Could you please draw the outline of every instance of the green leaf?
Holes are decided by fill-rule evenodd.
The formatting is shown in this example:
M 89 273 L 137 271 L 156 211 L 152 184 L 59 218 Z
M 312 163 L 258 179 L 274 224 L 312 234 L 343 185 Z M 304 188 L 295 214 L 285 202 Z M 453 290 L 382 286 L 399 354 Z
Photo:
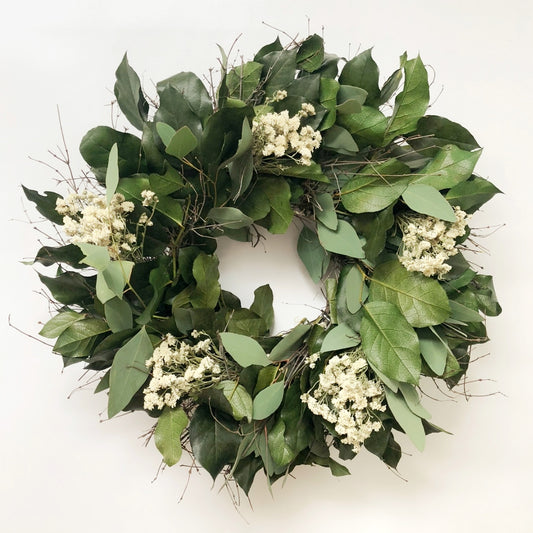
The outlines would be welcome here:
M 385 131 L 385 143 L 388 143 L 399 135 L 408 133 L 415 130 L 419 119 L 425 114 L 429 101 L 429 89 L 427 72 L 419 55 L 417 58 L 405 62 L 404 69 L 405 80 L 403 90 L 397 95 L 393 112 Z
M 60 334 L 54 346 L 54 351 L 57 351 L 63 354 L 66 353 L 78 343 L 97 336 L 110 330 L 109 329 L 108 325 L 102 320 L 94 318 L 86 318 L 73 323 Z
M 329 262 L 329 255 L 321 245 L 316 232 L 306 226 L 304 226 L 299 236 L 297 244 L 297 251 L 299 256 L 306 268 L 312 280 L 317 284 L 326 272 Z
M 321 166 L 315 162 L 311 162 L 311 165 L 301 165 L 296 163 L 289 166 L 284 166 L 271 171 L 274 174 L 279 174 L 284 176 L 308 180 L 326 183 L 330 184 L 330 180 L 323 174 Z
M 283 399 L 284 387 L 284 381 L 279 381 L 265 388 L 258 393 L 253 400 L 253 420 L 262 420 L 266 418 L 276 411 L 281 404 Z
M 332 125 L 326 132 L 323 138 L 322 147 L 340 154 L 347 155 L 355 155 L 359 150 L 358 146 L 351 135 L 346 129 L 336 125 Z
M 328 112 L 320 125 L 320 130 L 326 130 L 332 126 L 335 122 L 337 114 L 336 112 L 337 96 L 340 86 L 340 84 L 334 79 L 322 77 L 320 79 L 319 93 L 320 97 L 320 103 Z
M 226 77 L 226 84 L 228 91 L 228 97 L 233 97 L 245 101 L 251 97 L 258 86 L 260 79 L 263 66 L 261 63 L 250 61 L 243 64 L 230 70 Z
M 166 148 L 166 153 L 181 160 L 183 159 L 198 146 L 198 141 L 196 137 L 188 126 L 185 125 L 178 129 L 170 140 Z
M 402 197 L 405 202 L 413 211 L 435 217 L 448 222 L 454 222 L 457 220 L 453 209 L 437 189 L 429 185 L 418 183 L 411 183 L 402 194 Z
M 427 420 L 431 418 L 431 414 L 421 405 L 421 401 L 419 395 L 414 386 L 406 383 L 400 383 L 399 388 L 410 410 L 416 415 Z
M 184 101 L 193 113 L 204 122 L 213 112 L 213 108 L 210 96 L 204 85 L 198 76 L 191 72 L 181 72 L 171 77 L 161 81 L 157 85 L 158 94 L 164 93 L 166 88 L 171 88 L 182 96 Z
M 144 171 L 144 163 L 141 158 L 142 152 L 140 139 L 134 135 L 117 131 L 109 127 L 103 126 L 99 126 L 90 130 L 82 139 L 79 149 L 81 154 L 85 161 L 89 164 L 97 178 L 103 181 L 106 175 L 110 152 L 114 144 L 117 144 L 118 150 L 118 158 L 119 176 L 124 177 Z
M 164 296 L 165 287 L 171 282 L 170 276 L 168 270 L 168 266 L 170 262 L 170 257 L 166 256 L 161 256 L 158 261 L 158 266 L 150 271 L 149 278 L 149 282 L 153 289 L 153 294 L 150 301 L 141 314 L 136 320 L 137 324 L 143 325 L 149 323 L 156 312 L 159 305 Z
M 338 117 L 338 124 L 347 129 L 351 134 L 363 139 L 377 146 L 382 145 L 388 119 L 382 112 L 375 108 L 368 106 L 362 106 L 361 112 L 347 115 L 342 115 Z
M 60 215 L 56 210 L 56 202 L 58 198 L 62 198 L 61 194 L 49 191 L 45 191 L 43 196 L 36 191 L 29 189 L 22 185 L 25 195 L 31 202 L 35 203 L 37 211 L 46 218 L 52 222 L 59 225 L 63 225 L 63 215 Z
M 140 331 L 118 350 L 113 361 L 110 374 L 110 384 L 108 404 L 108 417 L 112 418 L 126 407 L 133 397 L 145 382 L 149 374 L 145 364 L 148 359 L 152 356 L 153 350 L 152 343 L 144 327 Z
M 296 62 L 299 68 L 307 72 L 314 72 L 321 66 L 324 59 L 324 44 L 323 40 L 320 36 L 313 34 L 305 39 L 300 46 L 296 55 Z
M 368 94 L 367 91 L 358 87 L 353 87 L 349 85 L 340 85 L 337 95 L 337 103 L 336 110 L 338 115 L 348 115 L 360 113 L 364 104 Z
M 421 362 L 418 338 L 414 330 L 405 319 L 400 310 L 393 304 L 383 301 L 374 301 L 366 304 L 364 308 L 365 313 L 361 325 L 361 336 L 362 346 L 370 364 L 389 378 L 394 380 L 417 384 L 419 380 L 421 368 Z
M 253 219 L 249 217 L 236 208 L 232 207 L 214 207 L 207 213 L 207 218 L 215 220 L 219 224 L 226 228 L 233 229 L 238 229 L 248 227 L 253 223 Z
M 339 77 L 339 82 L 342 84 L 350 85 L 364 89 L 368 94 L 367 100 L 370 106 L 376 104 L 380 94 L 378 83 L 379 79 L 379 70 L 377 65 L 371 55 L 371 48 L 359 54 L 346 63 Z
M 264 46 L 258 51 L 254 57 L 254 61 L 259 61 L 266 55 L 271 52 L 279 51 L 283 50 L 283 47 L 278 36 L 273 42 L 268 44 Z
M 233 416 L 238 422 L 244 418 L 251 422 L 252 418 L 252 399 L 250 395 L 243 386 L 234 381 L 224 380 L 217 384 L 215 388 L 221 391 L 231 406 Z
M 326 335 L 322 343 L 320 350 L 321 353 L 325 353 L 331 351 L 336 351 L 343 350 L 354 347 L 360 344 L 361 340 L 358 334 L 355 332 L 345 324 L 341 323 L 330 330 Z
M 422 356 L 429 367 L 437 376 L 441 376 L 445 370 L 447 358 L 449 350 L 447 343 L 443 340 L 443 336 L 437 335 L 433 328 L 424 328 L 417 331 L 419 339 L 420 349 Z
M 51 339 L 56 338 L 64 331 L 73 324 L 85 318 L 84 314 L 82 314 L 72 311 L 63 311 L 51 318 L 43 327 L 39 333 L 43 337 Z
M 393 392 L 385 386 L 385 392 L 387 403 L 393 415 L 396 420 L 419 451 L 423 451 L 425 444 L 425 434 L 421 418 L 419 417 L 410 410 L 405 400 L 401 394 Z
M 117 102 L 121 110 L 132 125 L 142 131 L 144 126 L 144 122 L 147 120 L 149 106 L 143 94 L 138 76 L 128 63 L 127 54 L 125 54 L 121 63 L 115 72 L 116 78 L 114 89 L 114 93 L 117 99 Z
M 232 194 L 234 201 L 247 190 L 252 180 L 253 174 L 253 157 L 252 146 L 253 142 L 252 133 L 247 116 L 242 121 L 241 136 L 235 154 L 222 164 L 222 166 L 227 166 L 229 171 L 232 182 Z
M 288 444 L 285 438 L 285 423 L 280 418 L 268 433 L 268 448 L 273 460 L 280 466 L 287 466 L 295 458 L 297 454 Z
M 77 245 L 83 253 L 84 257 L 81 262 L 94 268 L 99 271 L 105 270 L 111 262 L 111 259 L 107 247 L 94 245 L 89 243 L 78 243 Z
M 483 317 L 479 313 L 472 309 L 454 300 L 450 300 L 450 305 L 451 313 L 450 318 L 461 322 L 468 323 L 475 322 L 473 323 L 484 322 Z
M 308 332 L 311 328 L 311 325 L 307 324 L 299 324 L 280 340 L 271 351 L 269 358 L 271 361 L 276 362 L 289 359 L 296 347 L 300 345 L 302 339 Z
M 58 276 L 53 278 L 38 274 L 41 281 L 49 290 L 55 300 L 66 305 L 75 304 L 79 304 L 87 300 L 92 300 L 94 293 L 94 277 L 85 277 L 75 272 L 63 272 Z
M 444 290 L 437 280 L 427 277 L 420 273 L 407 271 L 396 259 L 378 265 L 374 271 L 369 290 L 369 301 L 383 301 L 393 303 L 400 309 L 407 320 L 413 327 L 424 327 L 442 323 L 449 317 L 450 308 L 447 296 Z
M 478 150 L 475 152 L 465 151 L 451 144 L 443 146 L 434 158 L 423 168 L 417 174 L 421 176 L 414 179 L 412 183 L 421 183 L 429 185 L 438 189 L 448 189 L 468 179 L 471 175 L 482 151 Z
M 227 317 L 227 331 L 233 333 L 241 334 L 247 336 L 258 337 L 267 334 L 269 329 L 266 324 L 265 319 L 249 309 L 236 309 L 228 312 Z
M 291 194 L 289 185 L 283 178 L 266 178 L 258 181 L 258 188 L 266 197 L 271 207 L 270 214 L 270 223 L 267 229 L 273 234 L 284 234 L 287 230 L 292 220 L 294 214 L 290 202 Z
M 263 64 L 263 72 L 265 83 L 263 88 L 266 96 L 271 97 L 276 91 L 285 89 L 295 77 L 296 69 L 296 57 L 297 51 L 293 49 L 289 50 L 273 51 L 259 58 L 256 56 L 255 60 Z
M 172 139 L 176 132 L 174 128 L 163 122 L 155 122 L 155 128 L 161 140 L 166 148 L 170 143 L 171 139 Z
M 388 102 L 388 101 L 396 91 L 400 84 L 403 77 L 402 69 L 398 69 L 393 72 L 385 82 L 381 90 L 379 101 L 379 105 L 382 105 Z
M 168 466 L 172 466 L 178 463 L 181 457 L 182 451 L 180 438 L 182 434 L 189 422 L 187 415 L 182 408 L 171 409 L 166 406 L 161 415 L 159 416 L 156 428 L 154 432 L 154 441 L 157 448 L 163 456 L 163 460 Z
M 232 357 L 241 367 L 245 368 L 252 365 L 267 366 L 271 363 L 264 350 L 257 341 L 247 336 L 239 334 L 227 332 L 222 332 L 220 336 L 224 348 L 229 352 Z
M 273 299 L 273 295 L 272 290 L 268 284 L 266 284 L 257 288 L 254 292 L 254 300 L 249 309 L 265 320 L 266 328 L 271 329 L 274 320 Z
M 132 312 L 130 306 L 126 301 L 116 297 L 115 297 L 104 304 L 105 316 L 106 320 L 112 332 L 115 333 L 124 330 L 131 329 L 133 326 Z
M 214 255 L 208 255 L 202 252 L 195 259 L 193 265 L 193 275 L 197 285 L 191 295 L 191 302 L 194 308 L 203 308 L 214 309 L 217 304 L 220 294 L 219 272 L 218 269 L 219 259 Z
M 198 140 L 202 135 L 202 118 L 193 110 L 187 97 L 184 92 L 171 85 L 159 85 L 158 91 L 159 95 L 159 106 L 154 116 L 154 122 L 163 122 L 167 124 L 177 131 L 186 125 Z
M 45 266 L 50 266 L 56 263 L 65 263 L 75 268 L 83 268 L 79 263 L 83 257 L 83 255 L 79 247 L 73 244 L 56 247 L 48 246 L 44 246 L 40 248 L 33 262 L 38 262 Z
M 442 117 L 431 115 L 423 116 L 418 122 L 417 127 L 417 132 L 419 136 L 409 139 L 409 144 L 420 153 L 425 156 L 430 156 L 438 153 L 440 147 L 452 144 L 463 150 L 472 151 L 478 149 L 479 145 L 469 131 L 459 124 Z
M 345 291 L 346 303 L 349 312 L 353 314 L 357 313 L 361 306 L 368 296 L 368 288 L 364 281 L 361 271 L 355 266 L 350 266 L 347 271 L 343 279 L 343 290 Z
M 101 303 L 105 303 L 115 296 L 121 299 L 123 294 L 124 288 L 129 281 L 134 264 L 133 262 L 120 260 L 118 261 L 113 261 L 102 271 L 98 273 L 97 277 L 96 290 L 97 296 Z
M 358 234 L 365 238 L 366 241 L 363 247 L 367 260 L 374 261 L 383 250 L 386 242 L 389 229 L 393 227 L 395 220 L 393 210 L 393 205 L 383 210 L 373 213 L 367 213 L 356 215 L 351 219 Z
M 210 411 L 209 407 L 205 405 L 200 405 L 195 411 L 190 421 L 189 428 L 190 442 L 194 456 L 201 466 L 207 470 L 214 480 L 221 471 L 225 465 L 233 463 L 237 456 L 242 438 L 238 435 L 237 424 L 227 420 L 219 421 Z
M 338 221 L 332 196 L 330 193 L 325 192 L 323 193 L 317 194 L 315 198 L 318 205 L 314 210 L 316 218 L 326 227 L 334 231 L 338 228 Z
M 502 192 L 486 179 L 475 176 L 474 177 L 453 187 L 446 195 L 446 198 L 451 205 L 458 206 L 463 210 L 469 213 L 474 212 L 491 199 L 495 195 Z
M 399 198 L 406 188 L 408 183 L 410 170 L 408 166 L 394 158 L 383 163 L 377 164 L 370 163 L 354 177 L 348 181 L 341 191 L 342 202 L 346 209 L 353 213 L 366 213 L 380 211 L 392 204 Z
M 365 255 L 359 238 L 356 231 L 350 223 L 343 220 L 339 220 L 337 229 L 333 231 L 319 222 L 317 226 L 318 237 L 322 245 L 327 251 L 355 258 L 364 258 Z

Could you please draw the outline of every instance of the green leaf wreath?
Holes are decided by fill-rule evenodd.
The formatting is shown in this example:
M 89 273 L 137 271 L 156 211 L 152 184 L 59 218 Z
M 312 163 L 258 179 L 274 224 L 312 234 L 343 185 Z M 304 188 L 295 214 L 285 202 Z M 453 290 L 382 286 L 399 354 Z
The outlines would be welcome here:
M 125 55 L 116 72 L 115 94 L 120 109 L 139 135 L 99 125 L 85 135 L 79 148 L 92 173 L 82 182 L 73 181 L 68 195 L 23 189 L 41 214 L 55 224 L 65 240 L 58 246 L 42 246 L 34 262 L 57 267 L 55 276 L 39 276 L 57 304 L 55 315 L 42 327 L 41 336 L 55 340 L 54 349 L 67 365 L 78 363 L 102 376 L 95 392 L 107 391 L 109 418 L 124 410 L 144 410 L 155 419 L 153 438 L 167 465 L 179 463 L 183 448 L 215 478 L 222 475 L 248 493 L 257 472 L 263 470 L 270 484 L 302 464 L 327 466 L 335 476 L 349 473 L 336 459 L 351 459 L 364 447 L 394 469 L 402 455 L 394 432 L 404 432 L 421 451 L 427 434 L 439 431 L 420 402 L 419 387 L 423 375 L 455 387 L 468 369 L 471 346 L 487 341 L 484 317 L 500 314 L 491 276 L 478 274 L 462 253 L 468 247 L 470 216 L 500 190 L 473 172 L 482 149 L 464 127 L 443 117 L 426 114 L 430 97 L 427 72 L 420 57 L 401 56 L 399 68 L 380 86 L 378 68 L 368 49 L 349 60 L 325 52 L 322 38 L 314 34 L 298 44 L 283 47 L 278 39 L 260 49 L 252 60 L 232 67 L 223 56 L 221 84 L 208 90 L 194 73 L 183 72 L 157 83 L 157 99 L 148 99 Z M 251 308 L 244 308 L 237 297 L 220 286 L 216 249 L 219 236 L 253 243 L 264 232 L 283 234 L 293 222 L 301 229 L 296 249 L 312 280 L 323 285 L 328 305 L 319 316 L 281 335 L 271 336 L 273 293 L 268 285 L 258 287 Z

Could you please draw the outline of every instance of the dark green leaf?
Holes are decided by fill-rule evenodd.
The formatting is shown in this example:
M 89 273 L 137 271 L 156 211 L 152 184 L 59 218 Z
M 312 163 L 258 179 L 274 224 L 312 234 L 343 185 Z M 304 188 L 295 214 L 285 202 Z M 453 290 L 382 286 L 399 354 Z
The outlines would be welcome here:
M 141 143 L 140 139 L 130 134 L 117 131 L 109 127 L 103 126 L 99 126 L 90 130 L 83 138 L 80 144 L 80 152 L 82 156 L 92 169 L 97 178 L 102 181 L 105 177 L 110 153 L 112 146 L 116 143 L 118 147 L 118 164 L 120 177 L 124 177 L 144 171 L 142 158 Z
M 230 464 L 234 462 L 238 452 L 241 439 L 238 433 L 236 423 L 233 423 L 228 420 L 220 421 L 211 414 L 209 407 L 205 405 L 201 405 L 195 411 L 190 421 L 189 432 L 191 445 L 194 456 L 201 466 L 207 470 L 214 480 L 226 464 Z
M 470 177 L 481 154 L 481 149 L 475 152 L 465 151 L 453 145 L 444 145 L 439 151 L 433 160 L 416 174 L 421 176 L 414 179 L 412 183 L 421 183 L 433 186 L 437 189 L 448 189 L 466 180 Z
M 285 336 L 280 340 L 272 350 L 269 356 L 269 359 L 274 362 L 285 360 L 290 358 L 296 347 L 300 345 L 302 338 L 307 334 L 311 327 L 309 324 L 299 324 L 294 328 Z
M 268 447 L 273 460 L 280 466 L 286 466 L 296 457 L 297 452 L 290 447 L 285 438 L 285 423 L 280 418 L 268 433 Z
M 377 146 L 382 145 L 388 119 L 382 112 L 375 108 L 368 106 L 362 106 L 361 112 L 347 115 L 342 115 L 338 117 L 338 124 L 344 127 L 353 135 Z
M 278 37 L 276 37 L 275 41 L 262 47 L 256 54 L 254 57 L 254 61 L 260 61 L 263 57 L 271 52 L 278 52 L 284 49 Z
M 226 228 L 233 229 L 238 229 L 248 227 L 253 223 L 253 219 L 249 217 L 236 208 L 232 207 L 214 207 L 207 213 L 207 218 L 215 221 L 219 224 Z
M 299 68 L 307 72 L 315 72 L 321 65 L 324 58 L 324 43 L 322 38 L 315 34 L 306 38 L 297 50 L 296 61 Z
M 341 191 L 342 204 L 352 213 L 366 213 L 380 211 L 392 204 L 399 198 L 406 188 L 408 183 L 410 170 L 408 166 L 394 158 L 383 163 L 375 164 L 369 164 L 343 187 Z
M 404 66 L 404 70 L 405 80 L 403 90 L 397 95 L 393 112 L 385 132 L 385 143 L 387 143 L 399 135 L 408 133 L 415 130 L 419 119 L 423 116 L 427 108 L 429 101 L 429 89 L 427 72 L 419 55 L 417 58 L 407 61 Z
M 268 329 L 271 328 L 274 320 L 273 299 L 273 295 L 272 290 L 268 284 L 267 284 L 257 288 L 254 292 L 254 300 L 249 309 L 252 311 L 262 318 L 263 318 Z
M 152 343 L 144 327 L 123 346 L 118 350 L 113 361 L 110 374 L 110 384 L 108 406 L 108 417 L 112 418 L 126 407 L 136 393 L 145 382 L 149 374 L 145 364 L 148 359 L 152 356 L 153 350 Z
M 367 100 L 370 105 L 376 105 L 380 94 L 378 83 L 379 79 L 379 70 L 377 65 L 371 55 L 371 49 L 368 49 L 356 56 L 346 63 L 339 77 L 339 82 L 342 84 L 350 85 L 364 89 L 368 94 Z
M 158 93 L 164 93 L 166 88 L 171 88 L 182 96 L 184 100 L 195 115 L 204 121 L 212 114 L 213 110 L 211 99 L 207 90 L 201 80 L 193 72 L 181 72 L 171 77 L 159 82 L 157 86 Z
M 263 74 L 265 81 L 264 92 L 267 97 L 272 97 L 276 91 L 285 89 L 294 78 L 296 73 L 296 49 L 290 50 L 283 50 L 271 52 L 259 58 L 256 56 L 255 60 L 263 64 Z
M 269 329 L 266 324 L 265 319 L 249 309 L 237 309 L 235 310 L 231 310 L 227 315 L 227 331 L 248 336 L 259 337 L 268 333 Z
M 446 195 L 446 199 L 450 202 L 451 205 L 458 206 L 463 210 L 469 213 L 474 212 L 491 199 L 496 194 L 502 192 L 490 182 L 480 177 L 474 176 L 474 177 L 453 187 Z
M 92 318 L 84 318 L 86 319 L 74 322 L 60 334 L 54 346 L 54 350 L 66 355 L 77 343 L 97 336 L 110 330 L 109 327 L 103 320 Z
M 38 274 L 41 281 L 50 291 L 54 299 L 66 305 L 77 304 L 92 298 L 94 293 L 94 289 L 95 277 L 86 277 L 74 272 L 65 272 L 54 278 Z
M 193 275 L 196 281 L 196 287 L 191 295 L 191 302 L 194 308 L 207 308 L 214 309 L 218 301 L 220 294 L 220 284 L 218 280 L 219 276 L 218 266 L 219 262 L 217 257 L 213 255 L 208 255 L 202 252 L 195 259 L 193 265 Z
M 53 223 L 61 225 L 63 224 L 63 216 L 56 211 L 56 202 L 58 198 L 62 198 L 62 196 L 54 192 L 49 191 L 45 191 L 43 196 L 36 191 L 29 189 L 22 185 L 22 187 L 26 197 L 35 204 L 38 212 Z
M 158 109 L 155 114 L 154 119 L 155 122 L 163 122 L 169 125 L 176 131 L 181 129 L 182 127 L 187 126 L 196 138 L 200 139 L 202 132 L 202 123 L 201 119 L 192 109 L 186 96 L 179 90 L 170 84 L 168 85 L 160 85 L 159 92 L 160 104 Z
M 117 102 L 121 110 L 132 125 L 142 131 L 148 116 L 148 104 L 143 94 L 138 76 L 128 63 L 127 54 L 125 54 L 122 61 L 116 71 L 116 82 L 114 88 L 114 93 L 117 99 Z
M 182 451 L 180 438 L 182 434 L 189 422 L 188 418 L 182 408 L 171 409 L 166 406 L 163 412 L 159 417 L 156 428 L 154 432 L 154 437 L 155 445 L 162 455 L 164 461 L 168 466 L 172 466 L 178 463 L 181 457 Z
M 326 272 L 329 262 L 329 255 L 321 245 L 316 232 L 306 226 L 304 226 L 299 236 L 297 247 L 297 251 L 300 258 L 308 271 L 311 278 L 317 284 Z
M 415 332 L 405 319 L 400 310 L 393 304 L 383 301 L 368 302 L 364 307 L 365 312 L 361 326 L 361 338 L 363 350 L 371 366 L 376 368 L 386 376 L 394 380 L 417 384 L 420 376 L 421 362 L 418 338 Z
M 393 72 L 389 78 L 387 79 L 382 88 L 379 100 L 379 105 L 385 104 L 392 96 L 396 92 L 403 77 L 402 69 L 398 69 Z
M 39 250 L 33 262 L 38 262 L 46 266 L 50 266 L 56 263 L 65 263 L 75 268 L 81 268 L 80 262 L 83 257 L 83 255 L 79 247 L 73 244 L 70 244 L 58 247 L 44 246 Z
M 336 125 L 332 125 L 326 132 L 323 138 L 322 146 L 327 149 L 344 155 L 355 155 L 359 150 L 358 146 L 351 135 L 346 129 Z
M 484 320 L 480 314 L 474 310 L 454 300 L 450 300 L 449 304 L 450 304 L 451 313 L 450 318 L 457 321 L 466 323 L 475 322 L 483 322 Z
M 115 333 L 124 330 L 131 329 L 133 326 L 132 312 L 129 304 L 124 300 L 115 297 L 106 302 L 104 306 L 106 320 L 112 332 Z
M 381 253 L 384 248 L 386 242 L 388 230 L 394 225 L 395 220 L 393 212 L 393 205 L 381 211 L 374 213 L 367 213 L 355 215 L 352 220 L 358 234 L 366 239 L 363 249 L 367 258 L 372 261 Z
M 340 86 L 338 82 L 335 79 L 320 77 L 320 104 L 329 111 L 328 113 L 324 118 L 320 126 L 320 130 L 326 130 L 334 124 L 336 119 L 336 110 L 337 96 Z
M 72 311 L 62 311 L 50 319 L 43 327 L 39 333 L 42 336 L 51 339 L 56 338 L 64 331 L 76 322 L 85 318 L 85 315 Z
M 383 301 L 393 303 L 400 309 L 407 320 L 413 327 L 424 327 L 442 323 L 448 318 L 450 311 L 448 299 L 444 290 L 437 280 L 426 277 L 420 273 L 407 271 L 396 259 L 379 265 L 375 268 L 370 286 L 369 301 Z
M 368 94 L 366 90 L 348 85 L 340 85 L 337 95 L 337 103 L 336 110 L 338 115 L 348 115 L 357 114 L 362 111 L 362 107 L 366 100 Z
M 263 66 L 261 63 L 251 61 L 234 68 L 228 72 L 226 79 L 226 85 L 228 89 L 228 97 L 233 97 L 245 101 L 251 97 L 258 86 L 260 79 Z

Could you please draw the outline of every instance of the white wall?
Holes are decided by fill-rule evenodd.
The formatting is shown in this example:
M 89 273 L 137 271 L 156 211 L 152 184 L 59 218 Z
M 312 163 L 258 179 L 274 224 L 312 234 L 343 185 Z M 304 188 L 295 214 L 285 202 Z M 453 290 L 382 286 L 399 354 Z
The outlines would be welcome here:
M 3 181 L 5 221 L 2 225 L 2 336 L 0 390 L 2 396 L 0 454 L 0 530 L 10 532 L 205 531 L 316 531 L 343 527 L 355 531 L 394 531 L 530 532 L 531 437 L 530 383 L 533 370 L 531 343 L 531 240 L 530 231 L 532 88 L 531 60 L 533 7 L 529 0 L 428 2 L 401 0 L 305 2 L 301 0 L 176 2 L 29 0 L 11 4 L 4 13 L 0 41 L 2 94 L 1 175 Z M 109 124 L 114 72 L 125 50 L 146 85 L 185 69 L 201 74 L 216 65 L 217 43 L 227 49 L 239 33 L 243 34 L 237 46 L 246 59 L 277 35 L 261 21 L 298 35 L 306 36 L 309 16 L 310 31 L 324 34 L 328 50 L 341 55 L 374 46 L 373 53 L 385 76 L 396 68 L 398 56 L 405 50 L 435 67 L 433 112 L 464 124 L 485 148 L 478 170 L 507 193 L 493 200 L 475 220 L 475 225 L 506 225 L 480 242 L 492 252 L 476 259 L 486 272 L 494 275 L 504 314 L 487 322 L 492 341 L 477 351 L 477 355 L 491 354 L 472 366 L 472 379 L 492 379 L 471 385 L 475 394 L 505 393 L 488 397 L 427 402 L 436 423 L 454 434 L 431 436 L 422 455 L 402 439 L 406 453 L 400 464 L 401 479 L 365 452 L 349 465 L 353 476 L 338 479 L 317 468 L 301 468 L 270 496 L 261 478 L 251 491 L 253 510 L 243 501 L 240 518 L 223 489 L 220 495 L 205 472 L 192 472 L 184 499 L 178 504 L 188 479 L 187 467 L 168 468 L 152 483 L 159 465 L 158 452 L 139 437 L 151 424 L 143 414 L 128 415 L 104 424 L 105 396 L 93 396 L 91 386 L 69 394 L 80 385 L 78 368 L 62 369 L 61 360 L 46 346 L 22 335 L 7 326 L 8 313 L 14 325 L 35 336 L 48 312 L 35 271 L 17 262 L 36 253 L 38 235 L 25 220 L 20 183 L 39 190 L 54 189 L 54 172 L 29 160 L 28 156 L 51 161 L 46 151 L 60 142 L 55 105 L 59 105 L 75 169 L 83 166 L 76 148 L 83 134 L 94 125 Z M 321 303 L 313 286 L 296 289 L 293 282 L 302 270 L 295 260 L 286 260 L 286 246 L 269 242 L 254 252 L 260 263 L 286 264 L 286 276 L 273 279 L 280 329 Z M 244 287 L 232 258 L 243 250 L 222 251 L 226 284 L 246 299 L 249 289 L 269 280 L 260 277 Z

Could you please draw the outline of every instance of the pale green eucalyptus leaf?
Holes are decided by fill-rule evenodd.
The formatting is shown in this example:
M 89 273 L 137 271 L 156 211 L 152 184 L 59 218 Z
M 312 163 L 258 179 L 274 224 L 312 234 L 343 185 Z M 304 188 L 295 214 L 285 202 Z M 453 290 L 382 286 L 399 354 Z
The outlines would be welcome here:
M 244 335 L 228 332 L 224 332 L 219 334 L 223 345 L 226 350 L 239 365 L 244 368 L 253 365 L 266 366 L 272 364 L 264 350 L 259 343 L 250 337 Z
M 320 222 L 333 231 L 337 229 L 338 225 L 338 221 L 332 196 L 329 193 L 325 192 L 316 195 L 316 199 L 317 205 L 314 210 L 315 216 Z
M 166 146 L 166 153 L 181 160 L 183 159 L 198 146 L 198 139 L 186 124 L 176 131 Z
M 187 415 L 181 407 L 172 409 L 166 406 L 161 415 L 159 416 L 156 428 L 154 432 L 154 441 L 157 448 L 162 455 L 165 463 L 169 466 L 173 466 L 179 462 L 182 454 L 181 440 L 181 435 L 186 428 L 189 422 Z
M 400 383 L 399 388 L 410 410 L 416 415 L 427 420 L 431 419 L 431 415 L 421 404 L 420 397 L 416 389 L 413 385 L 406 383 Z
M 448 222 L 454 222 L 457 220 L 453 208 L 437 189 L 430 185 L 419 183 L 411 183 L 405 190 L 402 195 L 403 200 L 412 210 L 422 214 L 428 215 Z
M 125 301 L 115 296 L 115 297 L 105 302 L 104 307 L 105 317 L 110 328 L 113 333 L 133 328 L 133 320 L 131 306 Z
M 231 407 L 233 416 L 235 420 L 239 421 L 245 418 L 250 422 L 252 419 L 252 398 L 245 388 L 241 385 L 234 381 L 229 380 L 225 380 L 220 382 L 216 385 L 216 389 L 220 390 L 228 401 Z
M 117 143 L 114 143 L 109 153 L 108 165 L 107 166 L 105 182 L 106 186 L 106 199 L 107 205 L 110 205 L 112 199 L 116 191 L 118 185 L 119 179 L 118 154 L 118 148 Z
M 330 330 L 326 335 L 321 345 L 320 352 L 324 353 L 332 351 L 337 351 L 349 349 L 359 345 L 361 340 L 358 334 L 353 331 L 350 327 L 343 323 L 342 323 Z
M 281 404 L 283 399 L 284 387 L 284 381 L 279 381 L 265 388 L 258 393 L 253 400 L 253 420 L 263 420 L 275 412 Z
M 317 231 L 319 240 L 322 245 L 327 251 L 354 258 L 364 258 L 365 256 L 362 244 L 356 231 L 352 225 L 348 222 L 340 219 L 336 230 L 332 230 L 326 226 L 319 222 L 317 226 Z
M 385 386 L 386 401 L 395 419 L 419 451 L 423 451 L 425 444 L 425 433 L 421 418 L 412 412 L 406 402 L 402 394 L 393 392 Z
M 444 372 L 448 355 L 449 348 L 442 336 L 439 336 L 434 329 L 433 327 L 420 329 L 417 332 L 419 339 L 421 355 L 430 368 L 437 376 L 441 376 Z
M 145 363 L 153 355 L 153 348 L 152 343 L 144 327 L 140 331 L 118 350 L 115 356 L 111 367 L 110 378 L 110 384 L 108 404 L 108 417 L 112 418 L 126 407 L 133 397 L 145 382 L 149 374 Z

